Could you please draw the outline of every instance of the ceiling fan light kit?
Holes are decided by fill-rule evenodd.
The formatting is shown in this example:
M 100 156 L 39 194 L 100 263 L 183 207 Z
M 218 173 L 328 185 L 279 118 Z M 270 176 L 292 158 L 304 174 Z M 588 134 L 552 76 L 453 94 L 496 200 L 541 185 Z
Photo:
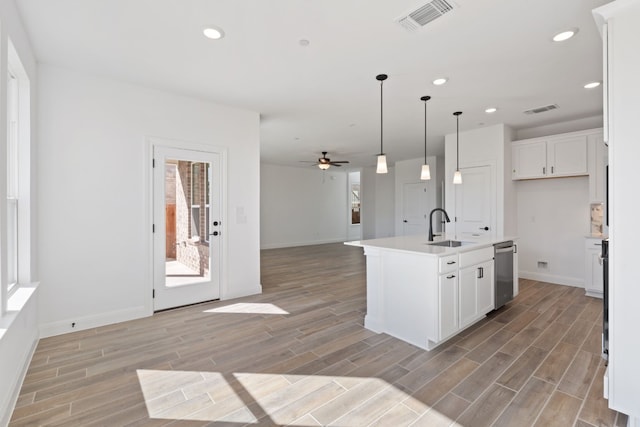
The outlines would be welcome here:
M 430 168 L 427 162 L 427 102 L 432 98 L 429 96 L 424 96 L 420 98 L 424 103 L 424 164 L 422 165 L 420 179 L 423 180 L 430 180 L 431 178 L 430 172 Z
M 389 77 L 385 74 L 381 74 L 376 76 L 376 80 L 380 81 L 380 124 L 380 153 L 377 158 L 377 164 L 376 173 L 381 174 L 389 173 L 388 172 L 386 160 L 386 156 L 383 150 L 383 82 Z
M 327 157 L 328 152 L 323 150 L 322 154 L 322 158 L 318 158 L 317 166 L 322 170 L 326 170 L 333 166 L 339 167 L 343 166 L 340 164 L 346 164 L 350 162 L 345 160 L 337 161 L 331 161 L 331 159 Z

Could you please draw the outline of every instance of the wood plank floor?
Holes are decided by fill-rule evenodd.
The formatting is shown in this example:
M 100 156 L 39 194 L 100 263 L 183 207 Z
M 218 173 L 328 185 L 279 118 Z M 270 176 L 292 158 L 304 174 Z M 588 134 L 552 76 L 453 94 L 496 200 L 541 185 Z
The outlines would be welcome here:
M 274 425 L 401 426 L 625 426 L 626 417 L 608 409 L 602 394 L 602 379 L 605 367 L 600 354 L 601 300 L 585 297 L 582 289 L 522 280 L 520 294 L 515 300 L 430 353 L 383 334 L 376 334 L 363 328 L 365 309 L 365 259 L 360 248 L 334 244 L 262 251 L 262 274 L 263 294 L 231 301 L 206 303 L 156 314 L 152 317 L 41 340 L 29 368 L 10 426 L 179 426 L 270 426 Z

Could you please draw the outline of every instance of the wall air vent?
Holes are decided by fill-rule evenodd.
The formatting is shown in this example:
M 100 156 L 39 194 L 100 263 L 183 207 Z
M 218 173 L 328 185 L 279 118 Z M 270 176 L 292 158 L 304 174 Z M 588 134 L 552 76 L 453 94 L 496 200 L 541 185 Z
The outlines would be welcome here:
M 534 108 L 524 111 L 524 114 L 528 114 L 529 115 L 533 114 L 537 114 L 552 110 L 558 109 L 560 107 L 556 104 L 550 104 L 552 105 L 548 105 Z
M 413 32 L 421 28 L 450 11 L 453 10 L 453 6 L 445 0 L 434 0 L 405 15 L 395 20 L 408 31 Z

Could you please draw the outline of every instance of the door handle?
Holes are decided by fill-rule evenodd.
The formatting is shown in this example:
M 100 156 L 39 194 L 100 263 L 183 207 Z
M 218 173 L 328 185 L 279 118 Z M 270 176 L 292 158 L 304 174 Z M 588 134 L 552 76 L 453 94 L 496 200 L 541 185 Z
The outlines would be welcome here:
M 213 231 L 215 232 L 210 233 L 210 235 L 217 236 L 221 233 L 217 231 Z
M 217 226 L 221 224 L 221 222 L 217 221 L 213 221 L 213 226 Z
M 408 220 L 404 219 L 406 220 L 403 220 L 403 223 L 408 223 Z
M 451 279 L 457 277 L 454 275 L 451 275 L 447 276 L 447 279 Z
M 479 227 L 480 230 L 488 231 L 489 229 L 489 227 L 487 226 L 483 227 Z

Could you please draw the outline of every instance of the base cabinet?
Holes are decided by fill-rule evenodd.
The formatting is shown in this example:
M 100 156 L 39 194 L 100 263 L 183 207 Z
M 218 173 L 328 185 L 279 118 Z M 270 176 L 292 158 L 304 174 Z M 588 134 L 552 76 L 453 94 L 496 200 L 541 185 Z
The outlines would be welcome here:
M 603 298 L 603 268 L 601 256 L 602 243 L 600 238 L 587 238 L 585 242 L 585 291 L 588 296 Z
M 439 310 L 439 325 L 438 329 L 439 337 L 439 341 L 457 332 L 459 328 L 458 313 L 458 290 L 459 286 L 458 282 L 457 271 L 452 273 L 440 275 L 438 284 L 439 298 L 438 304 Z
M 460 270 L 459 299 L 459 324 L 460 328 L 464 328 L 482 317 L 494 308 L 494 261 L 490 260 Z

